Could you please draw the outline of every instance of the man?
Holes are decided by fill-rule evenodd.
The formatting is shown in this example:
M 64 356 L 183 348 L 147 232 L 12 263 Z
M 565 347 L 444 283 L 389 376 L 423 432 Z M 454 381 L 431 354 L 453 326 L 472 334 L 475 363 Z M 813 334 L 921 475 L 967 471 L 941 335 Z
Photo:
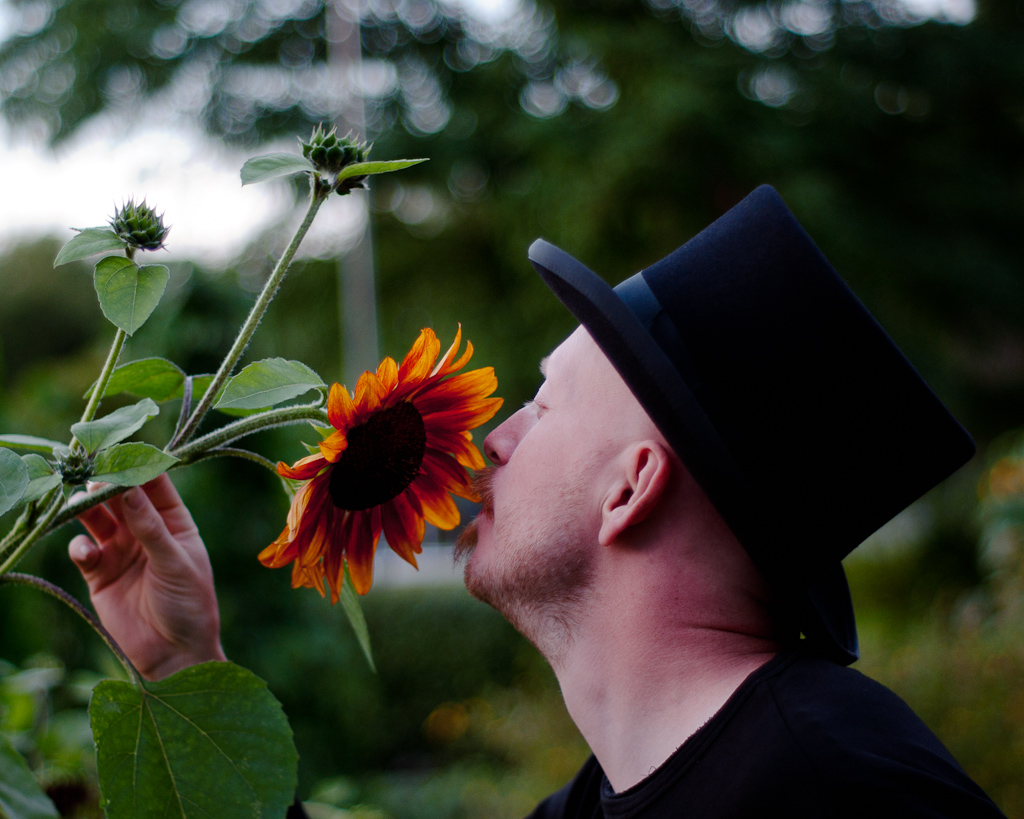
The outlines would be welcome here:
M 900 699 L 846 666 L 857 657 L 856 631 L 841 559 L 872 531 L 970 458 L 974 445 L 844 285 L 771 188 L 762 188 L 677 251 L 612 290 L 578 261 L 542 241 L 531 247 L 531 262 L 582 325 L 541 365 L 546 379 L 535 399 L 488 435 L 483 448 L 494 465 L 480 477 L 485 509 L 460 540 L 468 590 L 504 613 L 544 654 L 557 674 L 569 711 L 594 753 L 572 783 L 537 807 L 535 817 L 960 816 L 1000 816 L 999 811 Z M 82 517 L 95 542 L 81 535 L 69 545 L 102 619 L 143 673 L 158 677 L 195 662 L 222 658 L 210 568 L 196 529 L 166 476 Z

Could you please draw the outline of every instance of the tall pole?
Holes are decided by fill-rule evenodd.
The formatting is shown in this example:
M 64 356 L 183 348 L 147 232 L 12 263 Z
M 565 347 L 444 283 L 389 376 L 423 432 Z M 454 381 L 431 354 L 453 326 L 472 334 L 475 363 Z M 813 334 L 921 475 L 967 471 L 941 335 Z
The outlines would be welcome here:
M 338 287 L 342 374 L 349 389 L 354 389 L 358 377 L 365 369 L 375 369 L 379 358 L 373 240 L 367 193 L 350 194 L 362 210 L 363 230 L 355 246 L 338 261 Z M 328 65 L 332 75 L 346 80 L 345 85 L 350 91 L 337 114 L 335 123 L 341 135 L 351 131 L 356 138 L 366 140 L 364 102 L 360 86 L 361 54 L 360 24 L 362 0 L 325 0 Z

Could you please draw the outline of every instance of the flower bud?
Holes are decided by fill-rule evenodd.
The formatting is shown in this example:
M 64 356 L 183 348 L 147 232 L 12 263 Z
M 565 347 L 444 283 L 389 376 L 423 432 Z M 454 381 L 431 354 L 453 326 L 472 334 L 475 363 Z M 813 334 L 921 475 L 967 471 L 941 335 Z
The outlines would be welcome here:
M 350 134 L 344 137 L 338 138 L 335 127 L 326 133 L 319 124 L 314 130 L 308 142 L 300 140 L 303 156 L 312 162 L 316 170 L 334 177 L 350 164 L 366 162 L 369 152 L 369 145 L 358 141 Z
M 78 451 L 72 450 L 64 454 L 57 454 L 55 467 L 62 477 L 63 483 L 71 486 L 85 484 L 94 472 L 93 461 L 85 454 Z
M 120 208 L 116 210 L 114 216 L 109 223 L 114 232 L 131 248 L 147 250 L 156 250 L 162 248 L 169 229 L 163 222 L 163 215 L 158 215 L 153 208 L 149 207 L 144 200 L 137 205 L 132 198 Z

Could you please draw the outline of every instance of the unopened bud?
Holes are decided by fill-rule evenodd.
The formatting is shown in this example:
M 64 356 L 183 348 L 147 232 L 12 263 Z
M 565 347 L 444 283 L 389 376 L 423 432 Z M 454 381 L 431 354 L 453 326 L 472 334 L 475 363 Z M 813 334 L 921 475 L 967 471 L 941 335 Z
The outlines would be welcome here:
M 162 214 L 158 215 L 144 200 L 137 205 L 132 198 L 117 211 L 109 223 L 119 238 L 132 248 L 147 250 L 156 250 L 162 248 L 169 229 L 164 223 Z

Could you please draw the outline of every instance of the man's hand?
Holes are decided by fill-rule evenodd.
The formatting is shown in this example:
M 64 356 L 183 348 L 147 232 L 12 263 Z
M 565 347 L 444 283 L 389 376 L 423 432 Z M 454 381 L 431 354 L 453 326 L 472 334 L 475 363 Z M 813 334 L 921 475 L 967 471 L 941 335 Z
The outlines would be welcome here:
M 166 473 L 141 487 L 134 488 L 82 513 L 79 518 L 91 536 L 79 535 L 70 541 L 69 554 L 87 582 L 92 602 L 101 621 L 143 676 L 157 680 L 185 667 L 210 660 L 225 660 L 219 637 L 219 614 L 208 554 L 192 518 Z

